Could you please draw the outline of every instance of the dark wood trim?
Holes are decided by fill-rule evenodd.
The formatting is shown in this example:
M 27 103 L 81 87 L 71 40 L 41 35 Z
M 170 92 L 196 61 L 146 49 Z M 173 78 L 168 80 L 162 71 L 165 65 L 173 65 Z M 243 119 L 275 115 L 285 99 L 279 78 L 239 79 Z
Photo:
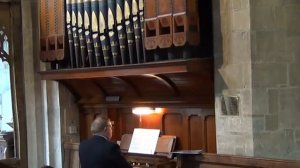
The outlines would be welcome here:
M 87 103 L 81 103 L 82 108 L 83 107 L 104 108 L 112 108 L 133 107 L 140 106 L 161 107 L 196 107 L 207 108 L 211 108 L 213 107 L 213 103 L 205 97 L 194 97 L 190 96 L 192 97 L 170 97 L 167 99 L 163 97 L 147 97 L 137 98 L 139 97 L 128 98 L 125 100 L 121 100 L 120 102 L 112 103 L 97 103 L 99 104 L 88 103 L 88 101 L 89 100 L 83 101 Z
M 208 153 L 205 153 L 201 155 L 189 156 L 185 156 L 179 157 L 179 162 L 178 168 L 184 168 L 188 167 L 190 168 L 199 167 L 203 167 L 200 165 L 205 165 L 206 168 L 233 168 L 231 167 L 240 168 L 299 168 L 300 166 L 300 162 L 298 161 L 289 160 L 271 159 L 264 158 L 244 157 L 242 156 L 224 155 Z
M 146 76 L 150 76 L 155 78 L 165 85 L 166 86 L 173 92 L 174 96 L 178 97 L 180 96 L 180 92 L 179 92 L 177 87 L 176 86 L 170 79 L 166 77 L 161 74 L 162 75 L 147 75 L 146 73 Z
M 169 61 L 161 62 L 149 63 L 130 65 L 125 65 L 106 67 L 92 68 L 72 69 L 44 71 L 39 72 L 42 80 L 57 80 L 76 79 L 93 78 L 110 77 L 131 76 L 135 75 L 152 74 L 162 74 L 177 73 L 194 72 L 198 72 L 202 70 L 207 68 L 211 68 L 211 58 L 204 58 L 200 59 L 195 57 L 195 59 L 183 60 Z
M 94 80 L 93 81 L 99 89 L 101 91 L 101 95 L 104 97 L 106 97 L 108 95 L 106 90 L 102 87 L 101 83 L 97 82 L 98 81 Z
M 127 79 L 123 77 L 113 77 L 111 78 L 117 79 L 121 81 L 134 90 L 134 91 L 138 97 L 142 97 L 142 94 L 136 85 Z

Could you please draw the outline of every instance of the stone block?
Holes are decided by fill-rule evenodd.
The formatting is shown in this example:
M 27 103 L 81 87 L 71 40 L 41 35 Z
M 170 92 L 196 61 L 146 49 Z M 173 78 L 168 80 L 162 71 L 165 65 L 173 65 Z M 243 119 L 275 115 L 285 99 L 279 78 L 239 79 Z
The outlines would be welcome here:
M 241 101 L 240 106 L 241 104 L 240 110 L 241 108 L 241 116 L 247 116 L 252 115 L 252 94 L 250 89 L 245 89 L 240 92 Z
M 229 63 L 233 64 L 242 63 L 250 63 L 251 61 L 251 50 L 250 31 L 234 31 L 231 35 L 231 45 L 229 46 L 230 48 L 230 55 L 228 55 L 229 59 L 228 58 Z
M 253 132 L 260 132 L 264 130 L 265 130 L 265 118 L 262 116 L 253 116 Z
M 227 154 L 236 155 L 249 156 L 253 156 L 253 136 L 247 133 L 241 133 L 237 134 L 235 133 L 233 134 L 226 134 L 228 135 L 217 136 L 217 148 L 218 154 Z
M 282 159 L 293 160 L 300 160 L 300 150 L 294 150 L 290 152 L 286 155 L 284 155 Z
M 219 70 L 220 73 L 228 89 L 234 89 L 232 90 L 241 89 L 250 88 L 251 84 L 250 79 L 251 81 L 251 75 L 250 77 L 251 71 L 251 65 L 247 63 L 243 64 L 230 64 L 225 66 L 220 69 Z
M 216 134 L 219 135 L 220 133 L 220 135 L 226 132 L 225 129 L 225 122 L 227 121 L 221 118 L 216 118 L 216 122 L 217 120 L 216 125 L 216 132 L 217 130 Z
M 285 1 L 283 0 L 251 0 L 250 3 L 250 5 L 252 8 L 263 7 L 277 6 L 282 5 L 282 1 Z
M 295 146 L 294 138 L 292 134 L 284 132 L 265 132 L 263 133 L 254 133 L 254 156 L 257 157 L 277 158 L 280 159 L 287 159 L 287 156 L 296 151 Z
M 266 120 L 265 123 L 266 124 L 265 127 L 266 131 L 273 131 L 278 130 L 278 116 L 276 115 L 267 115 L 265 119 Z
M 241 156 L 245 155 L 246 152 L 244 147 L 236 147 L 235 150 L 235 155 L 241 155 Z
M 299 129 L 295 131 L 295 138 L 298 140 L 300 140 L 300 129 L 298 128 Z
M 300 124 L 299 120 L 300 116 L 299 109 L 300 111 L 300 88 L 283 88 L 285 89 L 281 89 L 279 93 L 279 108 L 280 106 L 279 113 L 279 123 L 280 128 L 300 128 Z
M 299 20 L 300 16 L 300 4 L 296 5 L 292 5 L 284 6 L 283 12 L 284 16 L 284 20 L 285 24 L 284 25 L 286 30 L 288 34 L 293 34 L 295 33 L 300 34 L 300 24 Z
M 234 10 L 241 10 L 242 8 L 242 1 L 240 0 L 232 0 L 232 5 Z
M 257 53 L 264 52 L 264 53 L 269 52 L 284 52 L 286 47 L 286 33 L 283 31 L 256 31 L 255 40 L 255 48 Z
M 287 37 L 286 40 L 287 45 L 285 46 L 287 47 L 286 50 L 287 53 L 286 56 L 288 53 L 292 53 L 298 63 L 300 63 L 300 46 L 299 48 L 300 40 L 300 35 L 294 34 L 294 35 Z
M 268 113 L 268 93 L 266 88 L 253 88 L 252 93 L 252 110 L 254 115 L 258 115 L 262 114 L 264 115 Z
M 262 31 L 273 31 L 277 29 L 276 25 L 276 17 L 274 14 L 274 8 L 271 6 L 267 6 L 269 7 L 260 7 L 252 8 L 251 13 L 251 26 L 252 30 L 257 31 L 255 30 Z
M 296 142 L 296 146 L 297 150 L 299 150 L 300 152 L 300 140 L 299 140 L 297 141 Z
M 282 63 L 254 63 L 252 67 L 252 73 L 253 79 L 252 77 L 253 83 L 253 87 L 257 88 L 262 87 L 270 86 L 274 87 L 275 86 L 287 84 L 287 65 Z
M 261 52 L 257 52 L 253 46 L 254 51 L 253 49 L 252 52 L 252 62 L 255 63 L 267 62 L 280 63 L 287 63 L 294 62 L 295 60 L 295 54 L 297 51 L 298 50 L 294 50 L 290 49 L 290 50 L 287 49 L 291 47 L 287 47 L 285 50 L 287 51 L 275 51 Z M 286 43 L 288 44 L 284 46 L 289 46 L 289 42 Z M 300 48 L 299 50 L 299 56 L 300 54 Z M 256 45 L 255 42 L 254 45 Z
M 239 132 L 243 131 L 243 126 L 242 122 L 241 117 L 231 117 L 229 118 L 228 119 L 228 125 L 230 129 L 229 131 L 232 132 Z
M 300 5 L 300 1 L 298 0 L 281 0 L 283 6 L 294 5 Z
M 217 148 L 218 154 L 234 154 L 235 139 L 234 136 L 226 135 L 219 136 L 218 134 L 217 139 Z
M 233 8 L 235 11 L 238 10 L 249 9 L 250 2 L 248 1 L 250 0 L 232 0 L 232 4 Z
M 289 74 L 290 84 L 293 86 L 299 86 L 300 84 L 300 73 L 299 75 L 300 69 L 300 63 L 295 63 L 297 64 L 290 64 L 289 67 Z
M 242 31 L 249 31 L 250 29 L 250 10 L 248 9 L 242 9 L 244 10 L 239 10 L 233 11 L 232 20 L 233 21 L 232 24 L 233 24 L 232 27 L 233 30 Z
M 241 120 L 241 126 L 240 131 L 246 133 L 252 132 L 253 130 L 253 126 L 252 119 L 249 115 L 248 117 L 242 117 Z
M 268 98 L 269 112 L 268 110 L 269 114 L 278 114 L 279 104 L 279 98 L 278 94 L 279 94 L 277 89 L 269 89 L 268 92 Z

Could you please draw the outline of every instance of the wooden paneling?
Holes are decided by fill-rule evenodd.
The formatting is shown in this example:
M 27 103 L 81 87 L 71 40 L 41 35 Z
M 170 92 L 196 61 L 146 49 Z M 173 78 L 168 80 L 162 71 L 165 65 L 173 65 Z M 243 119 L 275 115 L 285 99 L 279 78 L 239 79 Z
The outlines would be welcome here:
M 138 116 L 133 114 L 130 112 L 126 113 L 128 112 L 124 112 L 122 113 L 121 114 L 119 120 L 120 121 L 121 133 L 119 134 L 132 134 L 135 127 L 136 128 L 140 127 L 139 124 L 139 118 Z M 117 122 L 116 124 L 118 124 Z
M 191 149 L 202 149 L 206 144 L 206 136 L 202 136 L 205 135 L 205 122 L 203 118 L 196 115 L 193 115 L 191 116 L 190 117 L 189 127 L 190 131 L 190 145 Z
M 184 139 L 183 135 L 183 131 L 184 131 L 182 126 L 183 124 L 183 119 L 181 114 L 169 113 L 171 114 L 166 113 L 168 114 L 165 114 L 162 121 L 163 125 L 163 129 L 162 130 L 163 134 L 168 135 L 174 135 L 177 137 L 177 141 L 176 144 L 175 149 L 183 149 L 183 147 L 182 140 Z
M 162 114 L 153 114 L 151 115 L 146 115 L 141 117 L 142 121 L 141 119 L 141 124 L 143 128 L 155 129 L 159 129 L 162 130 L 162 116 L 163 118 Z
M 215 121 L 213 110 L 208 109 L 192 108 L 163 108 L 162 112 L 149 115 L 141 116 L 141 117 L 132 113 L 132 108 L 109 108 L 107 113 L 109 118 L 114 122 L 113 135 L 112 140 L 115 141 L 120 140 L 123 134 L 132 134 L 135 128 L 161 129 L 161 135 L 173 135 L 177 137 L 176 143 L 175 150 L 190 149 L 202 149 L 208 152 L 216 152 L 215 127 Z M 93 112 L 81 112 L 81 129 L 80 127 L 81 138 L 85 139 L 90 136 L 90 125 L 95 115 Z
M 216 129 L 215 120 L 215 116 L 208 116 L 206 119 L 206 132 L 207 144 L 206 142 L 207 146 L 207 151 L 209 151 L 211 153 L 215 153 L 217 152 L 216 145 Z

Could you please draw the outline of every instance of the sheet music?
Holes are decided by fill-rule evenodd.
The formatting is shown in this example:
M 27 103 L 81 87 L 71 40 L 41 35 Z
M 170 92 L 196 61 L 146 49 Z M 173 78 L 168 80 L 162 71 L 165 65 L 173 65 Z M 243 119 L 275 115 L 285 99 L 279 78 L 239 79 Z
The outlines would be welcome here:
M 127 152 L 132 153 L 150 154 L 154 154 L 155 152 L 156 147 L 160 131 L 159 129 L 149 129 L 135 128 L 133 134 L 132 139 L 130 144 L 129 151 Z

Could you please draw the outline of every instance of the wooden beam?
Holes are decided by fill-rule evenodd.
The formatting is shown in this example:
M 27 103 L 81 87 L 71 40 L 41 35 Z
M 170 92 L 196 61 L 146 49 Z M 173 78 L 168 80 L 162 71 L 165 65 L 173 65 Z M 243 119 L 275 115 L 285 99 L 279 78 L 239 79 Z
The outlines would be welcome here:
M 130 76 L 148 74 L 161 74 L 180 73 L 200 71 L 203 69 L 206 69 L 211 66 L 211 59 L 201 59 L 197 59 L 183 60 L 171 61 L 148 63 L 129 65 L 110 66 L 104 67 L 91 68 L 71 69 L 65 69 L 46 71 L 41 71 L 40 74 L 42 80 L 56 80 L 77 79 L 92 78 L 111 77 Z
M 135 94 L 139 97 L 142 97 L 142 94 L 138 88 L 134 83 L 123 77 L 111 77 L 113 78 L 121 81 L 134 90 Z

